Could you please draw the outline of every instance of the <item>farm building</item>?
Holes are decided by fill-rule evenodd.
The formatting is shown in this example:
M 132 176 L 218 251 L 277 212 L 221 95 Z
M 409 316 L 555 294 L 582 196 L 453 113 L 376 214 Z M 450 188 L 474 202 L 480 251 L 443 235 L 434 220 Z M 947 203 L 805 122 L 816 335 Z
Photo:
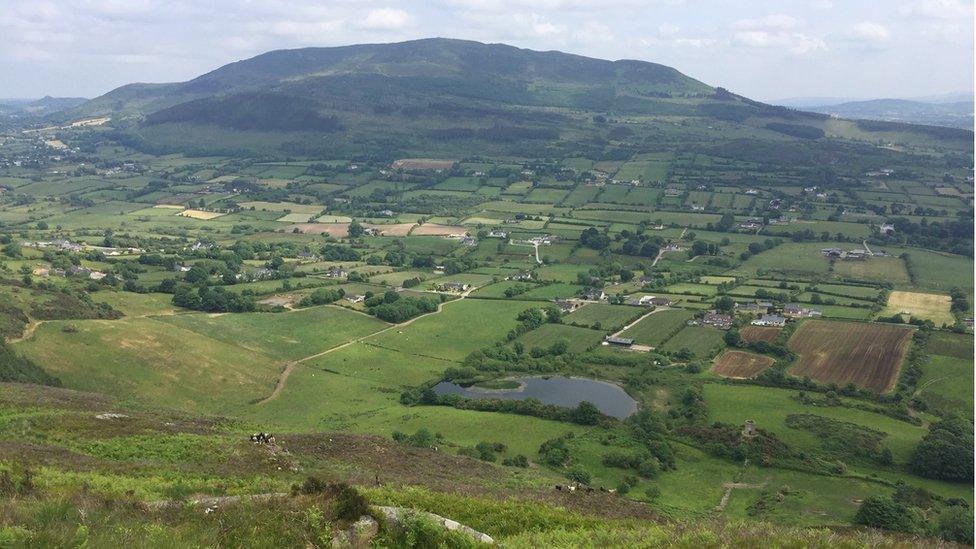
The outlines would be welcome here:
M 346 300 L 352 303 L 359 303 L 364 301 L 365 299 L 365 295 L 359 294 L 355 295 L 351 295 L 346 297 Z
M 581 302 L 574 300 L 569 300 L 555 299 L 554 302 L 555 306 L 565 313 L 570 313 L 576 310 L 581 306 Z
M 723 329 L 727 329 L 731 327 L 733 320 L 730 315 L 713 311 L 708 311 L 702 319 L 701 323 L 705 325 Z
M 770 302 L 756 302 L 740 303 L 735 303 L 735 312 L 742 314 L 767 314 L 772 305 Z
M 453 292 L 463 292 L 469 289 L 470 285 L 465 283 L 457 282 L 447 282 L 439 285 L 438 288 L 440 291 Z
M 347 271 L 339 267 L 335 267 L 328 270 L 325 275 L 330 278 L 343 278 L 348 275 Z
M 752 324 L 758 326 L 772 326 L 781 327 L 786 324 L 786 318 L 782 316 L 776 315 L 765 314 L 761 317 L 753 321 Z
M 634 340 L 629 338 L 623 338 L 611 336 L 606 338 L 606 343 L 613 345 L 628 347 L 634 344 Z
M 790 318 L 810 318 L 822 316 L 822 312 L 816 309 L 809 309 L 801 306 L 798 304 L 792 303 L 784 306 L 783 309 L 783 316 Z
M 606 299 L 606 294 L 602 289 L 596 288 L 590 288 L 583 292 L 582 297 L 584 300 L 597 301 L 601 301 Z

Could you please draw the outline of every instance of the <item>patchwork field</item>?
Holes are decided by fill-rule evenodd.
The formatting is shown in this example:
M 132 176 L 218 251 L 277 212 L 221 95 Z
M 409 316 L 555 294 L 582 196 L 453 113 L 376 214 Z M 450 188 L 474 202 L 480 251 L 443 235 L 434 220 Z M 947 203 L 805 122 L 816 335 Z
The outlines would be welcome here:
M 735 350 L 727 350 L 717 358 L 711 372 L 724 377 L 739 379 L 747 379 L 755 376 L 772 365 L 774 362 L 772 358 L 766 356 Z
M 806 376 L 821 382 L 845 385 L 849 383 L 881 393 L 885 392 L 892 388 L 897 378 L 911 334 L 911 329 L 889 325 L 866 323 L 815 321 L 805 321 L 789 340 L 788 347 L 800 356 L 789 372 L 794 375 L 802 377 Z

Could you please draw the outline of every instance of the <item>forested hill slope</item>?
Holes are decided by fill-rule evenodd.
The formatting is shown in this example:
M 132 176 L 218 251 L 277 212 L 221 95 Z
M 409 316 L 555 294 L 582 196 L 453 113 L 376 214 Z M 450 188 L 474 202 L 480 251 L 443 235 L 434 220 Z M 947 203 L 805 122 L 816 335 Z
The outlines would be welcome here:
M 434 38 L 406 42 L 273 51 L 225 66 L 183 83 L 126 85 L 57 116 L 63 121 L 89 116 L 110 116 L 119 142 L 153 153 L 258 154 L 391 158 L 406 154 L 459 156 L 477 154 L 556 156 L 572 152 L 612 156 L 619 146 L 668 148 L 721 143 L 743 138 L 796 143 L 808 150 L 812 141 L 833 137 L 876 143 L 912 141 L 928 145 L 934 140 L 954 148 L 968 146 L 973 133 L 954 129 L 923 130 L 903 123 L 879 127 L 761 103 L 703 83 L 665 65 L 633 60 L 608 61 L 553 51 L 539 52 L 501 44 Z
M 389 44 L 375 44 L 271 51 L 253 58 L 229 64 L 186 82 L 160 85 L 136 84 L 121 87 L 89 103 L 83 108 L 90 113 L 106 113 L 128 109 L 145 112 L 157 106 L 194 98 L 247 91 L 266 90 L 328 96 L 344 86 L 367 83 L 376 92 L 389 87 L 459 96 L 538 105 L 585 107 L 618 95 L 637 101 L 657 97 L 710 95 L 714 89 L 667 66 L 640 61 L 607 61 L 553 51 L 541 52 L 516 48 L 508 45 L 436 38 Z

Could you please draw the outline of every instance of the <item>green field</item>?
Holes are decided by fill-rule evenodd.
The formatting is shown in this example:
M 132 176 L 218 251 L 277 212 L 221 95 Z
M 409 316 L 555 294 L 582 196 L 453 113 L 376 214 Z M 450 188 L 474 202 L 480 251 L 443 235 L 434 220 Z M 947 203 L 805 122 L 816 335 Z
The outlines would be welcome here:
M 602 303 L 587 303 L 582 307 L 563 318 L 566 323 L 606 330 L 618 329 L 633 320 L 646 313 L 646 309 L 624 305 L 613 305 Z
M 516 340 L 530 350 L 535 347 L 544 349 L 559 341 L 567 342 L 569 352 L 582 352 L 600 343 L 604 338 L 604 332 L 569 325 L 553 324 L 545 324 L 523 335 Z
M 295 360 L 323 351 L 352 339 L 364 336 L 384 329 L 387 324 L 374 318 L 333 306 L 318 306 L 282 313 L 259 313 L 223 315 L 188 314 L 160 317 L 158 320 L 237 346 L 252 352 L 265 354 L 275 360 Z
M 621 336 L 634 339 L 636 343 L 657 347 L 686 326 L 686 322 L 694 315 L 692 311 L 676 309 L 658 311 L 644 318 L 639 322 L 622 333 Z

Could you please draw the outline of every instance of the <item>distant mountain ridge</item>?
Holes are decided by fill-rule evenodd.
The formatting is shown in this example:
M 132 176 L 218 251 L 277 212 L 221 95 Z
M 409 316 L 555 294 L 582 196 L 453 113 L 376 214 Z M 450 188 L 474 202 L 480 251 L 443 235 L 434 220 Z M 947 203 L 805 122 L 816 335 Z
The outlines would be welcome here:
M 917 99 L 888 99 L 844 100 L 828 98 L 797 98 L 775 102 L 775 103 L 838 117 L 933 125 L 969 129 L 973 128 L 974 101 L 971 95 L 959 94 L 943 94 L 943 95 Z
M 645 146 L 660 146 L 666 141 L 693 144 L 726 139 L 744 129 L 762 139 L 818 140 L 828 135 L 855 135 L 851 122 L 828 126 L 829 116 L 755 101 L 699 81 L 662 64 L 633 60 L 610 61 L 554 51 L 535 51 L 512 46 L 442 38 L 433 38 L 396 43 L 276 50 L 218 68 L 186 82 L 126 85 L 51 118 L 54 122 L 96 116 L 111 116 L 116 139 L 147 152 L 187 152 L 232 154 L 365 155 L 387 157 L 408 152 L 430 154 L 441 149 L 454 155 L 487 153 L 548 155 L 587 151 L 598 156 L 626 156 Z M 966 135 L 934 129 L 910 129 L 940 139 L 966 139 Z M 895 134 L 902 129 L 885 126 L 858 130 Z

